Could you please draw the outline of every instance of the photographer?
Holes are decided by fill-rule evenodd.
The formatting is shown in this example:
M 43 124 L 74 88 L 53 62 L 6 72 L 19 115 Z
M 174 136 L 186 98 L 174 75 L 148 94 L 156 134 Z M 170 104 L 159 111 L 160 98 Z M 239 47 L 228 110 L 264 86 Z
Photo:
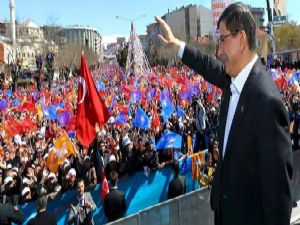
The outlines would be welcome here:
M 92 225 L 94 224 L 93 217 L 93 211 L 95 211 L 96 207 L 96 206 L 90 193 L 89 192 L 85 192 L 85 186 L 84 181 L 83 179 L 79 179 L 76 186 L 77 188 L 77 193 L 76 198 L 72 203 L 70 207 L 70 213 L 68 217 L 68 224 L 85 225 Z

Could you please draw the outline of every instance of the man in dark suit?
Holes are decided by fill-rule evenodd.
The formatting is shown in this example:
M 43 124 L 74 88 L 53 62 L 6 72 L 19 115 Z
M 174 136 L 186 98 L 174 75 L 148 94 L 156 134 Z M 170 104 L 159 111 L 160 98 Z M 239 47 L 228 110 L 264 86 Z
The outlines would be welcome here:
M 174 174 L 174 179 L 170 182 L 168 192 L 168 199 L 174 198 L 180 195 L 185 194 L 186 190 L 185 176 L 179 176 L 179 163 L 178 161 L 174 161 L 172 165 L 172 169 Z
M 70 207 L 70 212 L 68 218 L 68 224 L 85 225 L 94 225 L 93 215 L 93 211 L 95 211 L 96 207 L 96 206 L 90 193 L 89 192 L 85 192 L 85 187 L 84 180 L 82 179 L 78 179 L 76 183 L 77 192 L 76 199 L 74 199 Z
M 22 224 L 24 220 L 24 217 L 23 212 L 22 212 L 15 206 L 14 206 L 10 203 L 6 203 L 4 204 L 0 203 L 0 224 L 3 225 L 10 225 L 13 223 L 18 224 Z
M 241 3 L 234 3 L 225 9 L 218 22 L 220 37 L 218 55 L 223 63 L 187 45 L 174 37 L 170 28 L 162 19 L 156 17 L 157 21 L 163 29 L 165 36 L 159 35 L 159 39 L 166 45 L 175 49 L 182 58 L 183 63 L 187 65 L 203 76 L 207 81 L 215 85 L 223 90 L 221 102 L 219 133 L 220 155 L 212 186 L 211 197 L 211 206 L 215 213 L 215 224 L 230 225 L 238 225 L 242 224 L 257 225 L 267 224 L 286 225 L 290 223 L 292 205 L 291 188 L 291 181 L 293 169 L 291 140 L 289 134 L 289 118 L 279 92 L 272 79 L 271 73 L 266 67 L 262 65 L 255 51 L 255 36 L 256 26 L 252 15 L 248 7 Z
M 281 12 L 279 8 L 279 0 L 274 0 L 274 1 L 273 16 L 276 17 L 280 16 L 279 17 L 281 16 Z
M 48 225 L 57 225 L 56 219 L 54 215 L 49 214 L 46 209 L 47 207 L 47 196 L 44 195 L 39 198 L 38 199 L 36 203 L 37 203 L 37 208 L 38 212 L 36 216 L 30 220 L 29 219 L 28 225 L 41 225 L 39 224 Z
M 104 212 L 109 222 L 111 222 L 123 217 L 126 211 L 126 206 L 124 193 L 118 190 L 117 187 L 118 176 L 117 172 L 113 171 L 112 171 L 110 175 L 111 179 L 111 188 L 109 193 L 106 197 L 104 201 Z

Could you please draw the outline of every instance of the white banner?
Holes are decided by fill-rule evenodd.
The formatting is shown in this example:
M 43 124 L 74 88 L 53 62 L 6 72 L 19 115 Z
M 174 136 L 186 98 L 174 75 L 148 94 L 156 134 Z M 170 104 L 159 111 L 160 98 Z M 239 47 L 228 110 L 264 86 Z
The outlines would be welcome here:
M 222 14 L 226 7 L 230 4 L 231 0 L 212 0 L 211 3 L 212 15 L 213 25 L 213 29 L 214 35 L 219 35 L 219 32 L 217 28 L 217 25 L 219 18 Z

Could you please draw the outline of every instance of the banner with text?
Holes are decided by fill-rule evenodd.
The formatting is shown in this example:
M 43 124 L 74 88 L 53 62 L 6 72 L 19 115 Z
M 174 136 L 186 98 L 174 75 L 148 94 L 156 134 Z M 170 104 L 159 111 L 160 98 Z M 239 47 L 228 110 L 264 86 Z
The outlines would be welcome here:
M 231 2 L 231 0 L 212 0 L 211 3 L 213 25 L 213 29 L 214 35 L 219 35 L 219 32 L 217 28 L 217 25 L 219 18 L 222 14 L 225 9 Z

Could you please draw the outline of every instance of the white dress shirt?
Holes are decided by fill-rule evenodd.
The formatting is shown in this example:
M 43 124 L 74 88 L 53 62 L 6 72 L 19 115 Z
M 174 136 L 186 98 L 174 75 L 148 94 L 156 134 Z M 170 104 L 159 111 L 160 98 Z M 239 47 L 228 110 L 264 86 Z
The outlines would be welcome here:
M 224 157 L 227 143 L 230 130 L 236 109 L 240 96 L 241 93 L 245 83 L 250 73 L 252 68 L 256 61 L 258 57 L 256 54 L 255 55 L 251 61 L 247 64 L 237 76 L 236 78 L 231 78 L 231 83 L 230 87 L 231 91 L 231 95 L 229 105 L 225 129 L 223 147 L 223 159 Z
M 230 129 L 236 109 L 240 96 L 241 93 L 245 83 L 250 73 L 252 68 L 257 60 L 258 57 L 255 53 L 255 55 L 251 61 L 247 64 L 237 76 L 236 78 L 231 78 L 231 83 L 230 87 L 231 91 L 231 95 L 230 100 L 226 123 L 222 153 L 224 158 L 227 143 Z M 180 42 L 180 47 L 178 53 L 178 57 L 182 58 L 185 46 L 185 42 Z

